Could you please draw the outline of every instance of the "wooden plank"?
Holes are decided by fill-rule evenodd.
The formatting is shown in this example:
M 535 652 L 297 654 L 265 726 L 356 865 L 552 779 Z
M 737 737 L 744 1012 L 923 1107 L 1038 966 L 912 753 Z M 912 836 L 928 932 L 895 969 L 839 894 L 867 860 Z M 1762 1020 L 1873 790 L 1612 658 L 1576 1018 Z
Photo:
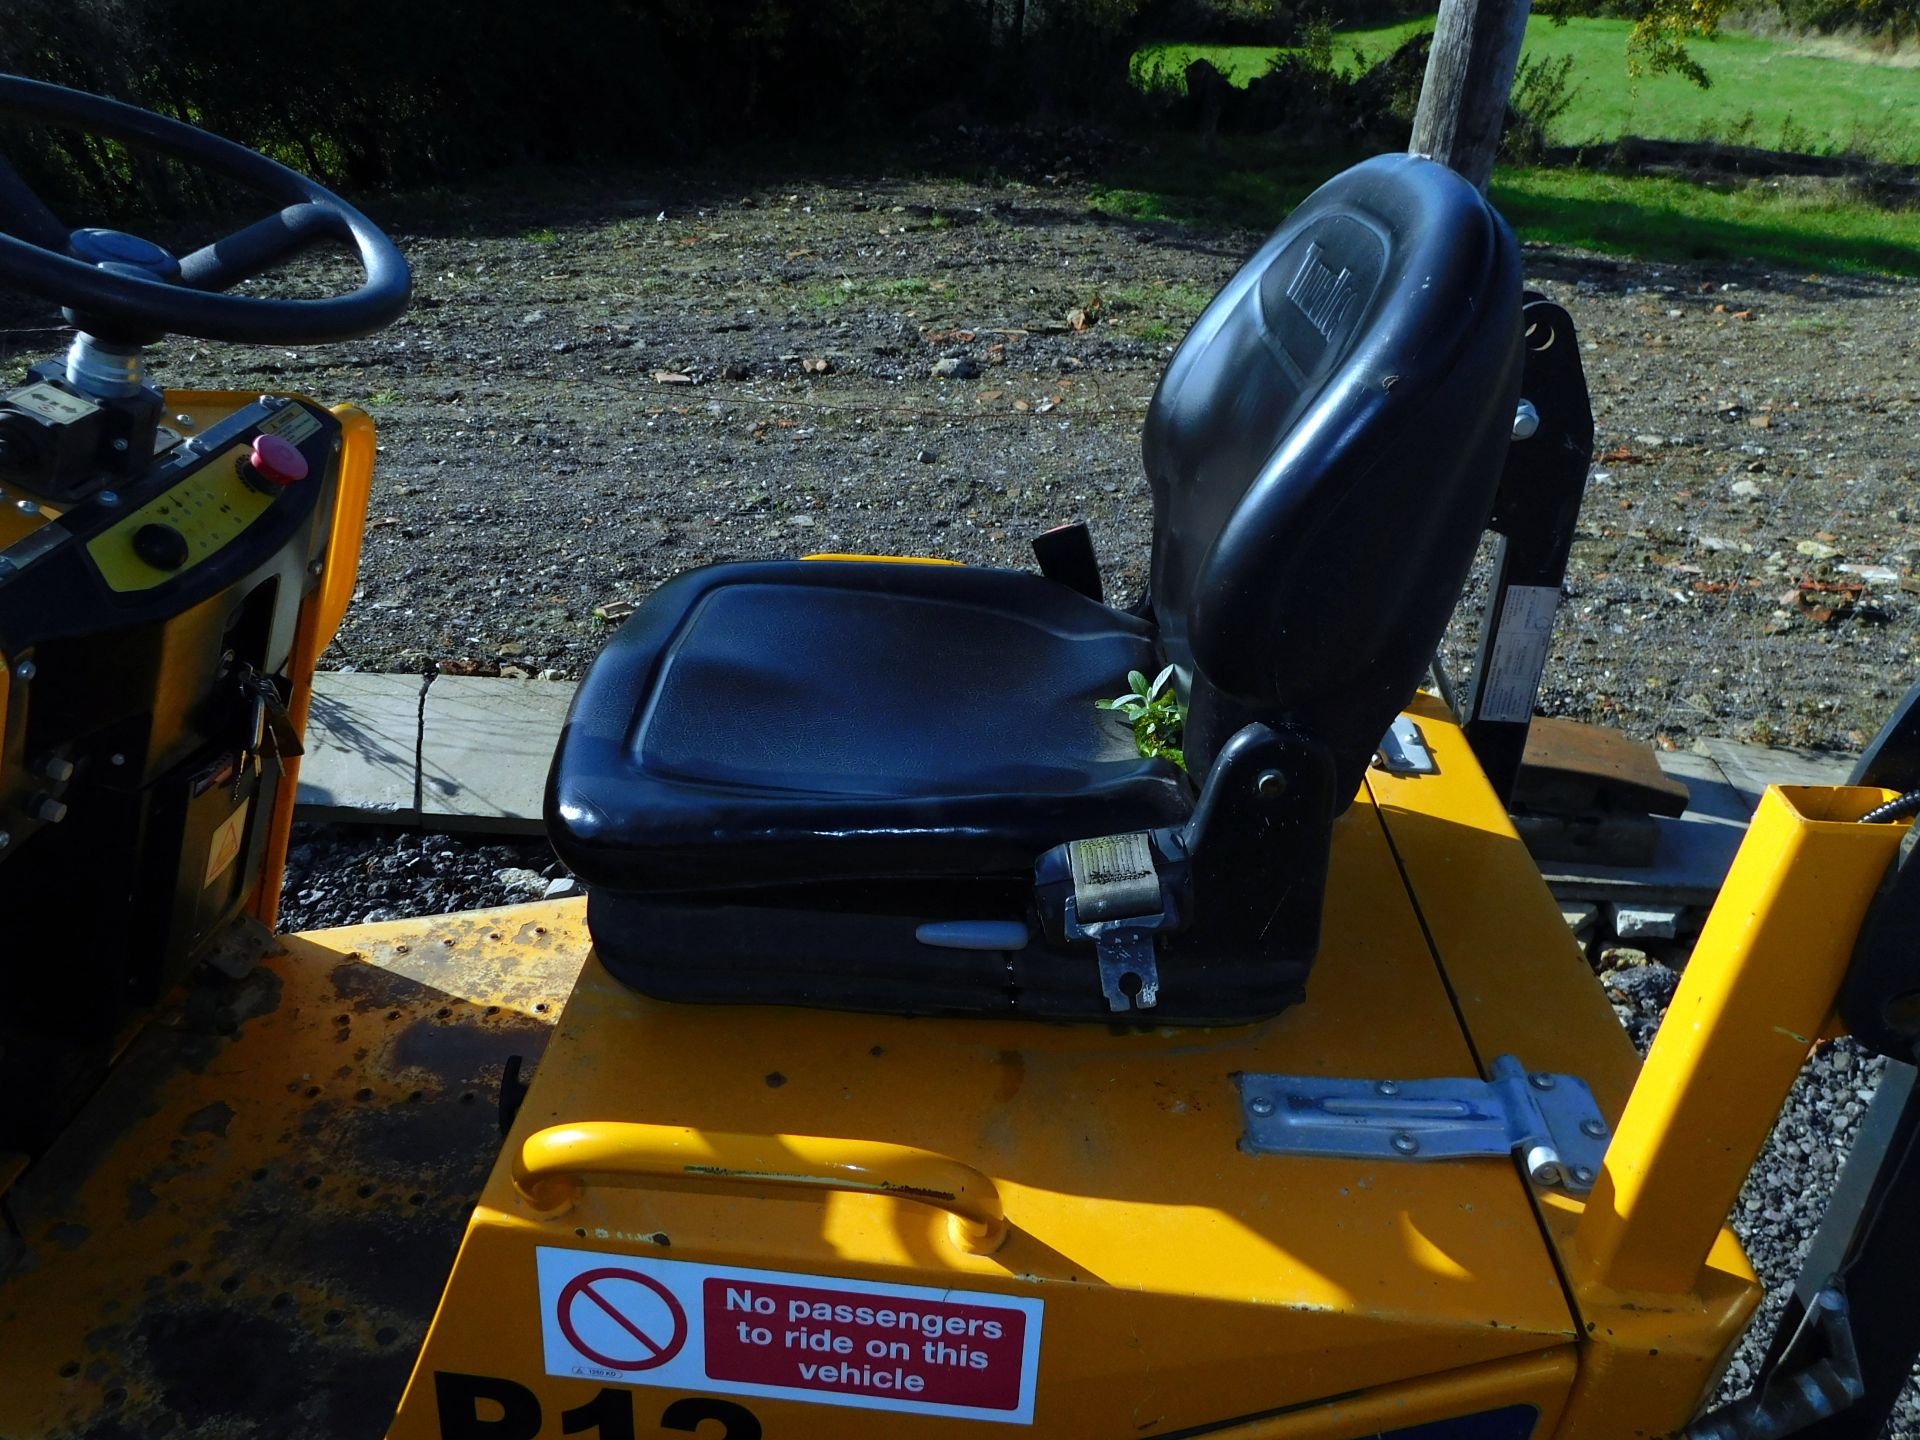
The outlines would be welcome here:
M 479 830 L 505 834 L 543 832 L 542 807 L 548 770 L 575 688 L 572 683 L 480 677 L 440 676 L 427 692 L 422 753 L 422 820 L 434 828 Z
M 299 818 L 310 820 L 410 824 L 417 821 L 415 765 L 421 679 L 414 675 L 324 672 L 316 676 L 297 793 Z

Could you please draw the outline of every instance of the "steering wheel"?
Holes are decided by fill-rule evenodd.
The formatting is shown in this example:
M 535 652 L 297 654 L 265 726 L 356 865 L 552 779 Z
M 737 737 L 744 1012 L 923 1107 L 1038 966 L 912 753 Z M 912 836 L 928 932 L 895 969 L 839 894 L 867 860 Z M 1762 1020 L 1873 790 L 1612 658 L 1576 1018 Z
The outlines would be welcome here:
M 407 263 L 390 239 L 362 213 L 314 181 L 246 147 L 187 124 L 118 101 L 20 77 L 0 75 L 0 116 L 76 128 L 170 156 L 242 183 L 282 204 L 280 211 L 180 259 L 142 237 L 111 230 L 69 229 L 0 156 L 0 281 L 55 298 L 78 328 L 109 342 L 140 343 L 171 333 L 242 343 L 293 345 L 355 338 L 383 328 L 404 312 L 412 287 Z M 340 239 L 356 252 L 365 279 L 357 290 L 318 299 L 282 299 L 218 293 L 275 265 L 322 238 Z

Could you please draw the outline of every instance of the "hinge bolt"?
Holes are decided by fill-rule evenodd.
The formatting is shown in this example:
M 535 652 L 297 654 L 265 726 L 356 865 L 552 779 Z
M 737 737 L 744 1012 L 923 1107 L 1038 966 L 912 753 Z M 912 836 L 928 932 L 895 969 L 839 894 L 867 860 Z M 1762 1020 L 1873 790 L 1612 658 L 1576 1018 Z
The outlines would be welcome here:
M 1591 1185 L 1595 1177 L 1595 1172 L 1590 1166 L 1578 1165 L 1572 1168 L 1572 1178 L 1578 1185 L 1585 1186 Z
M 1390 1142 L 1394 1150 L 1404 1155 L 1413 1155 L 1419 1152 L 1419 1143 L 1414 1136 L 1406 1132 L 1397 1132 L 1391 1138 Z
M 1273 1115 L 1275 1107 L 1271 1099 L 1264 1097 L 1253 1097 L 1247 1101 L 1247 1110 L 1256 1117 L 1267 1117 Z
M 1555 1078 L 1551 1073 L 1537 1072 L 1529 1076 L 1530 1084 L 1535 1088 L 1543 1091 L 1555 1089 L 1556 1082 Z
M 1400 1090 L 1399 1082 L 1392 1080 L 1383 1080 L 1378 1082 L 1377 1089 L 1378 1093 L 1384 1096 L 1392 1096 L 1398 1094 Z
M 1589 1118 L 1581 1122 L 1580 1129 L 1583 1134 L 1591 1138 L 1601 1138 L 1607 1134 L 1607 1126 L 1603 1120 L 1596 1118 Z
M 1260 772 L 1255 783 L 1256 792 L 1260 798 L 1271 800 L 1279 798 L 1286 793 L 1288 786 L 1287 777 L 1277 769 Z

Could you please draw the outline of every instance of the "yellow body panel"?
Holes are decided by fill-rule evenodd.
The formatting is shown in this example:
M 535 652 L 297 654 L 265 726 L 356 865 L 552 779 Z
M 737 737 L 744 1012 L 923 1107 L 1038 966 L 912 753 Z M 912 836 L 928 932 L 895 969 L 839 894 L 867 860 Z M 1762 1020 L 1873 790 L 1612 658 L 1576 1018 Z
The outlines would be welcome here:
M 961 563 L 946 558 L 932 557 L 900 556 L 824 552 L 807 555 L 801 558 L 809 561 L 955 565 Z
M 1579 1075 L 1588 1082 L 1608 1123 L 1617 1123 L 1640 1072 L 1639 1059 L 1464 738 L 1441 701 L 1422 695 L 1410 709 L 1440 769 L 1434 776 L 1392 776 L 1373 770 L 1368 781 L 1482 1065 L 1503 1052 L 1516 1054 L 1530 1067 Z M 1583 1333 L 1581 1375 L 1559 1436 L 1615 1440 L 1622 1436 L 1667 1434 L 1687 1422 L 1712 1386 L 1762 1293 L 1735 1236 L 1722 1233 L 1694 1288 L 1680 1295 L 1632 1297 L 1576 1280 L 1572 1295 Z M 1586 1201 L 1558 1191 L 1535 1191 L 1541 1222 L 1565 1267 Z
M 535 1250 L 585 1251 L 651 1265 L 695 1264 L 1040 1299 L 1045 1309 L 1033 1425 L 1041 1434 L 1138 1435 L 1205 1429 L 1427 1375 L 1567 1346 L 1575 1332 L 1518 1169 L 1506 1159 L 1420 1164 L 1245 1155 L 1234 1074 L 1243 1070 L 1420 1077 L 1471 1073 L 1473 1061 L 1366 796 L 1338 824 L 1324 948 L 1307 1003 L 1269 1022 L 1231 1029 L 1146 1031 L 1009 1022 L 914 1019 L 777 1008 L 669 1006 L 632 993 L 589 961 L 481 1203 L 393 1435 L 408 1440 L 438 1434 L 437 1375 L 500 1377 L 533 1393 L 547 1419 L 592 1402 L 606 1376 L 547 1375 Z M 977 1434 L 980 1421 L 755 1396 L 745 1401 L 769 1437 Z M 892 1183 L 939 1188 L 970 1171 L 986 1176 L 1009 1233 L 987 1253 L 949 1225 L 949 1199 L 887 1195 Z M 819 1191 L 766 1183 L 782 1150 L 790 1183 L 813 1166 L 853 1166 L 875 1183 Z M 664 1130 L 690 1134 L 699 1164 L 666 1174 Z M 685 1393 L 634 1377 L 641 1416 Z M 585 1153 L 577 1167 L 553 1156 L 556 1130 Z M 564 1177 L 564 1195 L 538 1184 Z
M 217 1433 L 230 1414 L 250 1433 L 268 1419 L 286 1436 L 375 1436 L 389 1418 L 454 1253 L 453 1243 L 497 1142 L 493 1101 L 507 1054 L 536 1058 L 583 957 L 579 900 L 293 936 L 242 985 L 209 975 L 139 1035 L 88 1110 L 7 1197 L 29 1260 L 0 1282 L 0 1435 L 12 1440 L 147 1432 L 157 1415 L 198 1417 L 193 1433 Z

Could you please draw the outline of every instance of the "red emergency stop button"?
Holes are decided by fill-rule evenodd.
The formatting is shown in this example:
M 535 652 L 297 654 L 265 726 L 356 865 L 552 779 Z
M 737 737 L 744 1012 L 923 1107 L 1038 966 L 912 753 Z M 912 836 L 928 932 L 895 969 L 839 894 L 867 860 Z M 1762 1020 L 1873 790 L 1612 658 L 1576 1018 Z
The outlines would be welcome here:
M 305 479 L 309 473 L 309 465 L 301 450 L 276 434 L 260 434 L 253 443 L 249 465 L 259 480 L 272 487 L 284 487 Z

